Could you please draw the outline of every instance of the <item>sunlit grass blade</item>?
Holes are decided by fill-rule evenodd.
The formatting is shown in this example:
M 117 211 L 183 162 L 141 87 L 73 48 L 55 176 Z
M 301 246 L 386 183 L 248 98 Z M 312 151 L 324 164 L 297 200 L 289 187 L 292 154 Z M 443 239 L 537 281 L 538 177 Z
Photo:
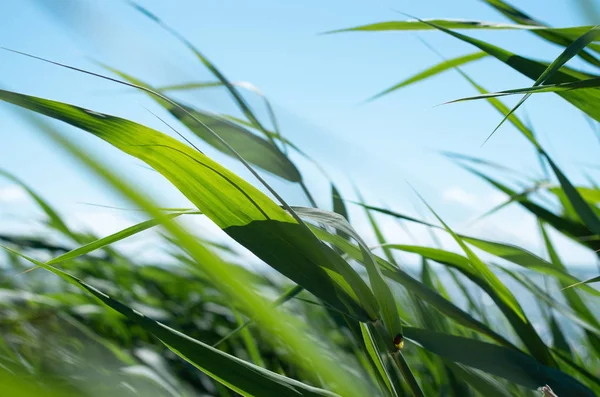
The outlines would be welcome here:
M 62 103 L 0 90 L 1 99 L 69 123 L 95 135 L 126 153 L 138 158 L 154 168 L 170 181 L 201 211 L 232 237 L 281 272 L 340 310 L 349 311 L 356 317 L 369 318 L 377 313 L 374 300 L 363 293 L 369 289 L 355 276 L 353 283 L 359 283 L 360 290 L 348 284 L 338 272 L 351 276 L 356 274 L 345 261 L 319 242 L 303 223 L 298 223 L 287 213 L 256 188 L 199 152 L 164 134 L 130 121 Z M 292 254 L 291 250 L 297 250 L 304 255 Z
M 160 224 L 160 221 L 155 219 L 150 219 L 127 228 L 105 237 L 94 241 L 65 253 L 65 254 L 56 257 L 47 262 L 47 264 L 52 265 L 71 260 L 90 253 L 139 233 Z M 173 219 L 181 215 L 197 213 L 199 212 L 186 211 L 173 214 L 166 215 L 168 218 Z
M 595 276 L 595 277 L 570 285 L 562 289 L 566 289 L 581 286 L 585 284 L 600 282 L 600 276 Z
M 530 78 L 536 81 L 548 68 L 549 64 L 533 60 L 513 53 L 491 44 L 448 29 L 448 27 L 431 20 L 419 20 L 419 26 L 426 26 L 437 29 L 464 42 L 471 44 L 509 66 Z M 596 120 L 600 122 L 600 110 L 591 104 L 597 103 L 600 99 L 600 92 L 595 92 L 595 90 L 579 90 L 575 91 L 565 91 L 556 93 Z M 566 68 L 562 68 L 546 81 L 550 84 L 571 82 L 593 78 L 598 76 L 591 75 Z M 593 27 L 587 27 L 576 36 L 581 36 Z
M 381 310 L 381 314 L 390 337 L 390 342 L 394 336 L 402 333 L 402 327 L 398 313 L 395 300 L 390 288 L 387 284 L 381 273 L 381 269 L 377 265 L 369 248 L 360 236 L 343 216 L 328 211 L 317 209 L 294 207 L 297 213 L 306 218 L 314 220 L 318 222 L 324 222 L 338 230 L 341 230 L 345 232 L 356 240 L 362 252 L 364 264 L 366 268 L 373 293 Z
M 434 25 L 448 29 L 463 29 L 474 30 L 481 29 L 508 30 L 512 29 L 523 30 L 556 31 L 561 32 L 572 37 L 576 37 L 582 35 L 593 26 L 582 26 L 562 28 L 553 28 L 524 24 L 498 23 L 474 20 L 456 19 L 414 19 L 416 20 L 382 22 L 342 29 L 334 30 L 326 33 L 333 33 L 357 31 L 377 32 L 380 31 L 403 31 L 426 30 L 433 30 L 437 28 Z
M 524 249 L 514 245 L 496 242 L 467 236 L 463 236 L 463 239 L 470 244 L 488 253 L 513 263 L 535 271 L 544 274 L 551 276 L 564 283 L 570 283 L 578 279 L 564 270 L 555 266 L 534 254 Z M 600 292 L 592 288 L 586 288 L 586 292 L 594 295 L 600 297 Z
M 343 370 L 338 366 L 339 362 L 336 351 L 324 341 L 309 336 L 311 333 L 302 322 L 280 311 L 273 310 L 265 299 L 254 292 L 243 274 L 236 273 L 236 267 L 225 262 L 201 244 L 185 229 L 171 220 L 167 219 L 149 198 L 133 189 L 109 171 L 102 165 L 45 124 L 35 121 L 40 128 L 87 167 L 91 169 L 116 191 L 152 216 L 163 220 L 163 227 L 190 256 L 197 270 L 207 275 L 220 291 L 238 304 L 241 311 L 247 315 L 254 317 L 263 330 L 271 336 L 271 344 L 283 344 L 299 365 L 309 373 L 318 374 L 325 383 L 333 390 L 344 396 L 364 396 L 368 387 L 361 379 L 346 379 Z M 308 386 L 309 393 L 319 393 L 332 394 Z M 256 370 L 246 382 L 256 381 Z M 284 385 L 282 387 L 293 393 L 298 393 Z M 107 296 L 101 293 L 100 298 Z M 149 318 L 141 316 L 145 321 Z M 233 389 L 239 392 L 244 390 Z M 268 373 L 268 378 L 273 373 Z M 198 360 L 206 358 L 202 356 Z M 301 383 L 298 387 L 303 387 Z

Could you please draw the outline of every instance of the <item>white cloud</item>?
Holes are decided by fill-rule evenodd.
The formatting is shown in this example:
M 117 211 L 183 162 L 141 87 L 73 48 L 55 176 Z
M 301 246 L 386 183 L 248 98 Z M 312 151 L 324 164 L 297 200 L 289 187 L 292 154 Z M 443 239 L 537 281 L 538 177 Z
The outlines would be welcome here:
M 447 189 L 442 192 L 442 197 L 444 200 L 458 203 L 462 205 L 470 207 L 478 205 L 478 201 L 477 197 L 473 194 L 468 192 L 460 187 L 454 186 Z
M 0 202 L 5 203 L 14 203 L 23 201 L 27 199 L 27 195 L 25 191 L 21 187 L 17 185 L 7 185 L 5 186 L 0 186 Z
M 508 196 L 503 193 L 498 191 L 494 191 L 481 195 L 474 194 L 458 186 L 451 186 L 442 192 L 442 198 L 446 201 L 458 203 L 466 207 L 473 208 L 479 210 L 487 210 L 504 202 L 508 199 Z

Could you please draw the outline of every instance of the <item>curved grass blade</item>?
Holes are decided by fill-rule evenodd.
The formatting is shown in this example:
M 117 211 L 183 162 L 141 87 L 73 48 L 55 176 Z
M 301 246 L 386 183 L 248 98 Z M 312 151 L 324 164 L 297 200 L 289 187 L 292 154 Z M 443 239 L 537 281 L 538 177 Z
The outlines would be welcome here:
M 554 361 L 549 355 L 547 347 L 540 338 L 535 329 L 529 320 L 520 316 L 505 302 L 503 298 L 494 287 L 489 284 L 486 279 L 475 273 L 470 264 L 469 259 L 457 254 L 439 249 L 426 247 L 395 245 L 390 245 L 389 248 L 398 249 L 407 252 L 417 253 L 423 257 L 453 268 L 459 271 L 488 294 L 505 316 L 519 337 L 523 342 L 533 356 L 542 362 L 547 361 L 550 365 L 554 366 Z M 495 339 L 500 343 L 507 345 L 503 338 L 494 338 L 495 332 L 491 334 L 487 330 L 486 334 Z M 486 324 L 484 329 L 489 329 Z
M 504 385 L 500 384 L 500 382 L 485 374 L 477 372 L 469 367 L 451 362 L 447 362 L 446 365 L 458 376 L 463 379 L 473 388 L 479 392 L 482 396 L 489 397 L 512 397 L 506 389 Z
M 78 148 L 47 125 L 34 119 L 40 128 L 63 147 L 78 158 L 81 162 L 94 171 L 107 183 L 125 197 L 154 217 L 164 220 L 164 228 L 172 236 L 179 246 L 187 252 L 195 265 L 194 269 L 207 276 L 218 289 L 237 303 L 244 314 L 253 316 L 264 331 L 271 336 L 270 340 L 274 344 L 285 346 L 297 364 L 309 373 L 318 374 L 328 387 L 344 396 L 359 396 L 366 395 L 368 387 L 360 378 L 348 379 L 339 364 L 341 362 L 335 351 L 323 341 L 313 336 L 303 323 L 285 313 L 273 310 L 266 301 L 249 287 L 253 282 L 245 279 L 243 273 L 237 273 L 237 266 L 233 266 L 223 261 L 208 249 L 198 242 L 196 238 L 178 224 L 165 218 L 163 212 L 145 195 L 139 193 L 110 172 L 105 167 Z
M 127 228 L 120 231 L 72 250 L 54 258 L 47 262 L 48 265 L 54 265 L 66 261 L 72 260 L 83 255 L 85 255 L 114 243 L 151 228 L 160 224 L 160 220 L 154 219 L 150 219 Z M 198 211 L 183 211 L 185 212 L 172 213 L 165 215 L 167 218 L 172 219 L 184 214 L 198 214 Z
M 302 292 L 304 288 L 298 285 L 296 285 L 286 291 L 274 301 L 272 305 L 275 308 L 283 304 L 292 299 Z M 213 347 L 217 347 L 238 333 L 242 331 L 248 326 L 254 323 L 254 319 L 250 319 L 245 321 L 236 328 L 219 340 L 212 345 Z
M 131 5 L 140 12 L 176 38 L 191 51 L 210 72 L 224 85 L 231 95 L 235 102 L 243 113 L 254 125 L 270 139 L 274 146 L 275 146 L 273 139 L 271 138 L 266 129 L 254 114 L 249 106 L 234 86 L 215 65 L 211 62 L 188 40 L 165 23 L 154 14 L 147 9 L 132 1 L 128 0 Z
M 479 332 L 507 347 L 516 348 L 512 343 L 491 329 L 485 324 L 474 318 L 470 315 L 439 294 L 438 292 L 428 287 L 402 270 L 395 267 L 384 259 L 374 255 L 378 265 L 383 269 L 383 274 L 389 279 L 403 286 L 409 291 L 428 303 L 445 315 L 462 325 Z M 315 227 L 313 229 L 318 236 L 325 241 L 332 243 L 354 259 L 362 263 L 363 257 L 360 248 L 336 235 Z M 465 260 L 464 265 L 468 267 L 468 260 L 460 255 L 449 253 Z M 436 260 L 434 256 L 429 256 L 430 259 Z
M 140 159 L 158 171 L 176 186 L 194 205 L 228 234 L 276 269 L 341 311 L 348 311 L 355 317 L 366 319 L 373 318 L 377 312 L 375 300 L 365 284 L 351 267 L 330 249 L 319 242 L 305 225 L 299 223 L 256 188 L 202 154 L 174 139 L 159 132 L 130 121 L 62 103 L 0 90 L 0 99 L 63 121 L 89 132 L 110 143 L 122 151 Z M 351 286 L 345 281 L 346 277 L 353 277 Z
M 366 244 L 344 217 L 338 214 L 318 209 L 314 209 L 294 207 L 296 212 L 303 217 L 307 218 L 333 226 L 335 229 L 344 231 L 355 239 L 359 245 L 363 255 L 363 261 L 366 268 L 373 293 L 379 305 L 384 322 L 389 335 L 391 335 L 390 342 L 395 335 L 402 334 L 402 327 L 398 313 L 395 300 L 390 288 L 387 284 L 383 276 L 379 267 L 376 263 L 373 255 Z
M 246 89 L 256 94 L 262 98 L 273 128 L 275 132 L 267 131 L 267 132 L 276 136 L 284 145 L 284 150 L 286 141 L 281 134 L 278 121 L 271 103 L 261 90 L 256 87 L 252 83 L 243 81 L 244 82 L 231 82 L 232 85 L 237 87 Z M 191 83 L 167 86 L 160 87 L 157 91 L 166 92 L 164 91 L 185 90 L 224 86 L 223 82 L 210 82 L 206 83 Z
M 571 275 L 562 269 L 557 267 L 534 254 L 526 250 L 514 245 L 490 241 L 467 236 L 462 236 L 463 239 L 470 244 L 488 253 L 534 271 L 551 276 L 563 283 L 573 283 L 577 278 Z M 600 297 L 600 292 L 592 288 L 587 288 L 586 292 L 596 296 Z
M 565 299 L 568 304 L 577 314 L 581 319 L 585 320 L 588 324 L 592 324 L 596 328 L 600 329 L 600 323 L 596 317 L 584 301 L 575 290 L 564 289 L 568 284 L 561 282 L 560 284 L 563 288 L 562 292 Z M 540 222 L 540 229 L 546 248 L 548 254 L 553 265 L 561 269 L 566 269 L 554 247 L 542 222 Z M 586 329 L 586 335 L 589 341 L 590 345 L 597 353 L 600 352 L 600 340 L 599 336 L 590 332 Z

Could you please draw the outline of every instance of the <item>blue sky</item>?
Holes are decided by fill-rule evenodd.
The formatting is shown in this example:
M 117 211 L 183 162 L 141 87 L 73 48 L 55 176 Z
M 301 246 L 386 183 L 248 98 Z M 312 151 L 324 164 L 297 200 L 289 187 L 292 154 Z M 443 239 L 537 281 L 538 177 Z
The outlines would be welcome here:
M 527 172 L 541 173 L 531 146 L 507 124 L 482 148 L 481 144 L 501 118 L 487 103 L 479 102 L 435 107 L 445 101 L 473 94 L 473 89 L 452 71 L 369 103 L 363 101 L 386 87 L 440 61 L 412 32 L 319 34 L 329 30 L 380 21 L 405 19 L 397 10 L 421 17 L 463 18 L 502 22 L 506 20 L 481 1 L 424 0 L 420 1 L 220 1 L 147 0 L 140 3 L 172 25 L 210 58 L 233 81 L 251 81 L 269 97 L 279 115 L 283 134 L 326 166 L 346 196 L 353 197 L 352 184 L 358 184 L 369 202 L 413 214 L 416 200 L 406 182 L 415 186 L 447 221 L 461 230 L 525 245 L 535 250 L 539 245 L 533 220 L 515 207 L 470 227 L 468 221 L 504 198 L 442 157 L 439 150 L 449 150 L 493 160 Z M 100 72 L 90 58 L 102 61 L 156 85 L 212 80 L 211 76 L 181 44 L 122 1 L 62 0 L 0 1 L 0 45 Z M 68 216 L 103 235 L 126 225 L 131 214 L 90 207 L 83 202 L 122 206 L 120 201 L 46 138 L 23 123 L 11 105 L 0 104 L 0 167 L 17 175 Z M 0 52 L 0 85 L 6 89 L 67 102 L 128 118 L 168 133 L 163 124 L 143 107 L 165 116 L 164 112 L 145 96 L 119 86 L 7 52 Z M 599 144 L 582 115 L 562 99 L 552 94 L 533 96 L 518 114 L 528 115 L 542 143 L 574 181 L 584 181 L 582 163 L 595 163 Z M 66 135 L 89 149 L 91 153 L 118 168 L 125 177 L 171 206 L 184 205 L 186 201 L 156 174 L 139 166 L 139 162 L 72 128 L 60 126 Z M 471 32 L 467 34 L 488 40 L 514 52 L 549 61 L 562 51 L 525 32 Z M 517 5 L 552 26 L 569 26 L 589 23 L 572 0 L 533 0 Z M 475 80 L 491 91 L 531 85 L 530 81 L 490 58 L 464 68 Z M 32 206 L 14 186 L 0 180 L 1 215 L 12 222 L 29 217 Z M 206 90 L 181 97 L 209 111 L 235 113 L 228 96 L 219 90 Z M 448 58 L 475 51 L 472 47 L 437 32 L 417 33 Z M 320 205 L 329 207 L 329 185 L 309 163 L 297 159 Z M 295 204 L 305 204 L 298 187 L 268 176 L 268 181 Z M 572 263 L 589 263 L 591 255 L 566 242 L 560 242 L 566 260 Z M 210 156 L 254 182 L 237 161 L 202 146 Z M 409 239 L 393 221 L 382 219 L 390 241 L 399 242 Z M 423 244 L 428 240 L 425 231 L 415 229 L 415 235 Z M 353 211 L 359 229 L 367 225 L 360 213 Z M 249 96 L 250 103 L 261 113 L 261 101 Z M 576 59 L 569 66 L 586 67 Z

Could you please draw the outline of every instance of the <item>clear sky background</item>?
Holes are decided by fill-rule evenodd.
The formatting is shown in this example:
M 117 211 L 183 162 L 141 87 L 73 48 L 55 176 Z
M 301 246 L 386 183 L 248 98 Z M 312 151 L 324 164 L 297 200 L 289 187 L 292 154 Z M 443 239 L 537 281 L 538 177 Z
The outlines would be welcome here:
M 249 81 L 261 89 L 275 105 L 283 134 L 324 165 L 346 197 L 354 197 L 352 183 L 360 187 L 368 202 L 414 215 L 416 199 L 406 182 L 410 182 L 451 225 L 464 232 L 519 244 L 539 252 L 540 244 L 534 219 L 514 206 L 473 225 L 469 221 L 505 198 L 440 155 L 443 149 L 489 159 L 532 174 L 542 174 L 532 148 L 508 123 L 484 146 L 480 146 L 502 117 L 484 101 L 435 107 L 445 101 L 474 94 L 473 90 L 454 70 L 366 104 L 365 99 L 441 60 L 419 41 L 417 34 L 448 58 L 472 52 L 476 49 L 438 32 L 416 32 L 319 34 L 330 30 L 381 21 L 406 19 L 397 10 L 423 18 L 459 18 L 501 22 L 507 21 L 483 2 L 472 0 L 275 1 L 271 0 L 242 1 L 140 0 L 142 4 L 189 39 L 233 81 Z M 214 80 L 193 55 L 162 29 L 120 0 L 0 0 L 0 45 L 102 73 L 94 58 L 156 85 Z M 0 167 L 17 175 L 64 213 L 71 222 L 105 235 L 131 223 L 133 213 L 93 207 L 82 203 L 127 206 L 49 140 L 23 122 L 12 105 L 0 104 Z M 164 111 L 143 94 L 108 82 L 0 50 L 0 87 L 10 90 L 71 103 L 128 118 L 168 133 L 168 129 L 143 107 L 168 118 Z M 599 142 L 580 112 L 554 94 L 532 96 L 518 114 L 529 118 L 545 148 L 574 181 L 585 182 L 584 172 L 598 178 L 598 172 L 583 165 L 597 162 Z M 139 162 L 91 136 L 57 123 L 68 137 L 120 171 L 122 175 L 169 206 L 186 205 L 186 201 L 156 173 L 139 166 Z M 517 53 L 544 60 L 554 59 L 562 49 L 542 41 L 530 33 L 515 31 L 471 31 L 467 33 Z M 32 203 L 11 183 L 0 179 L 0 231 L 32 230 L 31 218 L 38 219 Z M 515 5 L 552 26 L 570 26 L 592 23 L 573 0 L 529 0 Z M 493 59 L 483 59 L 463 69 L 489 91 L 529 86 L 532 82 Z M 180 96 L 203 110 L 237 114 L 227 94 L 218 88 Z M 309 163 L 295 157 L 321 207 L 330 208 L 328 183 Z M 559 241 L 564 260 L 573 264 L 593 264 L 593 255 L 563 240 Z M 267 180 L 295 204 L 306 204 L 298 187 L 269 176 Z M 200 143 L 207 154 L 251 181 L 255 182 L 236 161 Z M 412 241 L 395 222 L 381 217 L 389 242 Z M 351 214 L 361 232 L 369 236 L 364 217 L 354 208 Z M 428 243 L 427 231 L 415 227 L 413 233 L 418 243 Z M 265 113 L 259 98 L 247 96 L 260 115 Z M 205 222 L 200 223 L 205 233 L 218 233 Z M 568 65 L 586 69 L 577 58 Z M 186 129 L 169 119 L 181 132 Z M 509 98 L 505 103 L 512 104 L 519 98 Z

